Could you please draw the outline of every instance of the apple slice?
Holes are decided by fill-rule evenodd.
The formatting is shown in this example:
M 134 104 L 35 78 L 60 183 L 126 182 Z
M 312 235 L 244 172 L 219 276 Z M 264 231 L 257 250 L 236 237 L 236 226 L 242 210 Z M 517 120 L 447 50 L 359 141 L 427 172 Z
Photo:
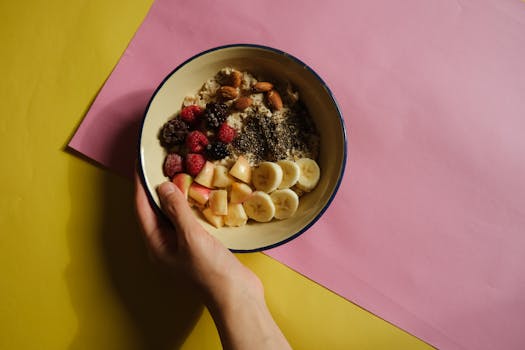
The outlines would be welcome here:
M 178 173 L 173 177 L 172 181 L 180 190 L 184 195 L 186 199 L 188 198 L 188 194 L 190 186 L 191 185 L 193 181 L 192 177 L 188 174 L 184 173 Z
M 208 201 L 211 190 L 211 189 L 208 188 L 194 182 L 190 185 L 189 189 L 188 194 L 190 198 L 194 200 L 198 203 L 202 205 L 203 205 Z
M 223 227 L 224 223 L 224 217 L 219 215 L 215 215 L 209 206 L 208 208 L 205 208 L 202 212 L 205 217 L 209 223 L 217 228 L 219 228 Z
M 253 191 L 252 191 L 251 187 L 244 183 L 237 182 L 233 182 L 231 186 L 230 198 L 230 202 L 234 204 L 241 203 L 242 203 L 250 197 Z
M 245 157 L 241 156 L 239 156 L 237 160 L 230 170 L 230 174 L 236 178 L 246 183 L 250 183 L 252 170 L 250 165 L 248 161 Z
M 220 165 L 216 165 L 214 171 L 213 180 L 212 185 L 217 188 L 225 188 L 229 186 L 230 186 L 233 181 L 233 179 L 228 173 L 228 169 L 224 166 Z
M 248 218 L 244 209 L 243 205 L 239 203 L 230 203 L 228 206 L 228 214 L 224 217 L 224 221 L 227 226 L 234 227 L 244 226 L 247 222 Z
M 210 192 L 209 201 L 209 206 L 212 211 L 215 215 L 227 215 L 228 213 L 227 191 L 225 190 L 213 190 Z
M 206 161 L 205 165 L 195 178 L 194 181 L 203 186 L 210 188 L 212 188 L 212 184 L 214 172 L 214 168 L 215 168 L 214 164 L 208 161 Z

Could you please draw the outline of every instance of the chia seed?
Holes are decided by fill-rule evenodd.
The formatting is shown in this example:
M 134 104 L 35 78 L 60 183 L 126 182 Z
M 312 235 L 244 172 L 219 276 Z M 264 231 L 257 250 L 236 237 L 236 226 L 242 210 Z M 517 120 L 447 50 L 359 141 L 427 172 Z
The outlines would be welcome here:
M 263 160 L 266 153 L 266 149 L 267 145 L 264 137 L 261 137 L 262 131 L 259 119 L 255 114 L 245 119 L 245 123 L 243 128 L 236 138 L 233 140 L 232 145 L 237 152 L 246 154 L 251 153 L 256 162 Z

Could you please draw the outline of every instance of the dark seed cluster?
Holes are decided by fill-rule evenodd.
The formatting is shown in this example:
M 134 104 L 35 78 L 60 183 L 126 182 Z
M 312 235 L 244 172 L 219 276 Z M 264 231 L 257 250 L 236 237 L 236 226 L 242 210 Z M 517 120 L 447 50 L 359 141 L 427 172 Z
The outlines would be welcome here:
M 309 153 L 310 149 L 311 138 L 317 136 L 317 131 L 309 116 L 306 108 L 300 104 L 297 104 L 293 112 L 288 115 L 285 122 L 281 125 L 283 129 L 282 134 L 288 135 L 289 143 L 289 147 L 304 153 Z
M 257 163 L 263 159 L 266 152 L 266 144 L 265 139 L 260 135 L 262 134 L 261 127 L 259 121 L 259 116 L 253 115 L 246 118 L 244 127 L 236 138 L 234 139 L 232 144 L 234 148 L 242 154 L 251 153 L 256 161 Z
M 254 161 L 258 162 L 262 160 L 277 161 L 289 158 L 291 149 L 307 155 L 311 152 L 311 139 L 317 135 L 317 131 L 309 116 L 307 109 L 304 105 L 297 103 L 291 112 L 286 114 L 281 122 L 276 122 L 274 119 L 263 114 L 255 114 L 248 117 L 245 121 L 245 126 L 233 143 L 233 147 L 241 153 L 251 153 L 254 157 Z
M 308 149 L 307 136 L 301 132 L 305 129 L 299 124 L 299 120 L 295 118 L 286 118 L 283 122 L 279 123 L 275 122 L 272 118 L 261 114 L 248 117 L 245 121 L 245 125 L 242 131 L 233 141 L 233 146 L 239 153 L 251 153 L 257 163 L 262 160 L 276 161 L 288 158 L 288 152 L 293 148 L 306 152 Z

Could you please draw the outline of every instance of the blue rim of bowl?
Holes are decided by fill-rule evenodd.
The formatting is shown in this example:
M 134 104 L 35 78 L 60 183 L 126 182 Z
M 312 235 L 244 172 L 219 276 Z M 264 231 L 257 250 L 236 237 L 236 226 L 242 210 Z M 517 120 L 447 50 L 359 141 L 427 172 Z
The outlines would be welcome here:
M 271 51 L 278 54 L 294 60 L 316 77 L 328 93 L 337 111 L 342 130 L 344 147 L 343 152 L 343 160 L 340 172 L 335 186 L 329 199 L 319 213 L 306 225 L 300 230 L 291 236 L 281 241 L 265 246 L 253 249 L 237 249 L 227 248 L 234 253 L 245 253 L 265 251 L 282 245 L 296 238 L 305 232 L 316 223 L 329 207 L 338 191 L 345 172 L 347 157 L 347 140 L 345 123 L 339 106 L 331 90 L 321 77 L 311 68 L 301 60 L 281 50 L 272 47 L 256 44 L 250 44 L 243 43 L 239 44 L 231 44 L 215 47 L 201 52 L 189 58 L 175 68 L 166 76 L 153 93 L 147 105 L 143 118 L 140 130 L 138 143 L 139 165 L 139 173 L 141 181 L 146 190 L 149 201 L 157 213 L 165 217 L 165 215 L 156 203 L 147 187 L 144 172 L 141 148 L 142 140 L 142 134 L 146 117 L 152 103 L 159 91 L 170 77 L 182 67 L 195 59 L 208 53 L 222 49 L 240 47 L 254 48 Z

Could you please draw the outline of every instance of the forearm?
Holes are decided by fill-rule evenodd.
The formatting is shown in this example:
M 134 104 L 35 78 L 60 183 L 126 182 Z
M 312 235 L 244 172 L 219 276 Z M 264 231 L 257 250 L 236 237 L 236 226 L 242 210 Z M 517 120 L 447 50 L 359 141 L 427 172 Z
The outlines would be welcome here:
M 238 290 L 230 290 L 214 298 L 208 305 L 211 314 L 217 326 L 223 347 L 228 350 L 252 349 L 256 350 L 269 349 L 291 349 L 286 339 L 273 319 L 266 305 L 262 291 L 256 291 L 248 289 L 239 288 Z

